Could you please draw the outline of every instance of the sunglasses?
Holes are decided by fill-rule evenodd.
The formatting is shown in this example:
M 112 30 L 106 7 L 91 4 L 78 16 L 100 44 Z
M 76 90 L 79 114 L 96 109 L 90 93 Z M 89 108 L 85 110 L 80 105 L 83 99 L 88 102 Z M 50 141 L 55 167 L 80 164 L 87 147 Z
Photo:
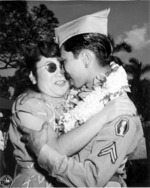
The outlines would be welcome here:
M 47 64 L 39 67 L 37 67 L 37 69 L 40 68 L 45 67 L 48 72 L 53 73 L 57 70 L 58 67 L 56 63 L 52 62 L 47 62 Z M 60 62 L 60 70 L 62 68 L 62 64 Z

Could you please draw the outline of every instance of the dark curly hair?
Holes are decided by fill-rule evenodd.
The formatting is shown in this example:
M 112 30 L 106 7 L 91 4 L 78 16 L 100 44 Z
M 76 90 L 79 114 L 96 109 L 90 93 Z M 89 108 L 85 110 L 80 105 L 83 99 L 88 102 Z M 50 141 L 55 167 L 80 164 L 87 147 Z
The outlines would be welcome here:
M 102 34 L 96 33 L 89 33 L 85 34 L 80 34 L 72 37 L 65 42 L 64 42 L 62 46 L 64 47 L 65 51 L 70 52 L 72 52 L 76 58 L 78 56 L 82 49 L 86 49 L 90 50 L 94 52 L 97 58 L 101 64 L 102 66 L 106 66 L 110 64 L 110 63 L 113 59 L 112 53 L 112 49 L 111 42 L 107 36 Z
M 41 56 L 47 57 L 45 58 L 52 57 L 57 57 L 59 60 L 60 56 L 60 53 L 59 46 L 52 40 L 48 42 L 46 41 L 41 41 L 36 45 L 34 45 L 25 50 L 24 55 L 24 60 L 21 65 L 19 69 L 16 72 L 16 78 L 19 79 L 19 82 L 17 81 L 15 89 L 14 98 L 15 98 L 23 92 L 28 89 L 33 90 L 37 92 L 39 92 L 38 88 L 37 86 L 32 84 L 31 80 L 29 79 L 29 75 L 32 70 L 33 75 L 37 78 L 37 72 L 36 65 L 39 60 L 40 62 Z

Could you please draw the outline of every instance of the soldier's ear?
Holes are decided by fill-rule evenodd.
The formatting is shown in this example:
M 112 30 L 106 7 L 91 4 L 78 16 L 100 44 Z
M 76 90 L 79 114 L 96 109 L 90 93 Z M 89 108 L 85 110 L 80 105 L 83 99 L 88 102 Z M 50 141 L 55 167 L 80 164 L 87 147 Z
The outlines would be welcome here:
M 37 83 L 35 77 L 36 76 L 34 76 L 32 71 L 30 71 L 29 77 L 32 83 L 35 84 Z
M 90 50 L 85 49 L 81 51 L 81 54 L 80 54 L 85 67 L 86 68 L 88 68 L 91 62 L 92 56 L 92 54 Z

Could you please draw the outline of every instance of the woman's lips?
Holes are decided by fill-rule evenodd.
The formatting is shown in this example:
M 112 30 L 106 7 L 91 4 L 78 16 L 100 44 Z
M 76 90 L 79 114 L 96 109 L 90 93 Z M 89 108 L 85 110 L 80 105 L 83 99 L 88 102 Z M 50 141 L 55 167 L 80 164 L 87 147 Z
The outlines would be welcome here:
M 56 81 L 55 84 L 60 86 L 64 86 L 66 83 L 66 81 L 64 80 L 58 80 L 60 81 Z

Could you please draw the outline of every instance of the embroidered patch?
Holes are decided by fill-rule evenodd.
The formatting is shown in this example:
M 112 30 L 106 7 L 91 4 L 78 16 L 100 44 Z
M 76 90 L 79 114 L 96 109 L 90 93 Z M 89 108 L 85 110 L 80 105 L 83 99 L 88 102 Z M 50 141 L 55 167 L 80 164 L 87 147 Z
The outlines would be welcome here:
M 125 118 L 121 118 L 116 124 L 115 127 L 115 132 L 117 136 L 122 136 L 122 137 L 128 132 L 129 128 L 129 120 Z
M 99 154 L 98 153 L 98 157 L 99 157 L 109 154 L 111 158 L 111 162 L 114 164 L 116 161 L 118 157 L 117 155 L 116 146 L 116 142 L 113 142 L 112 144 L 101 150 Z

